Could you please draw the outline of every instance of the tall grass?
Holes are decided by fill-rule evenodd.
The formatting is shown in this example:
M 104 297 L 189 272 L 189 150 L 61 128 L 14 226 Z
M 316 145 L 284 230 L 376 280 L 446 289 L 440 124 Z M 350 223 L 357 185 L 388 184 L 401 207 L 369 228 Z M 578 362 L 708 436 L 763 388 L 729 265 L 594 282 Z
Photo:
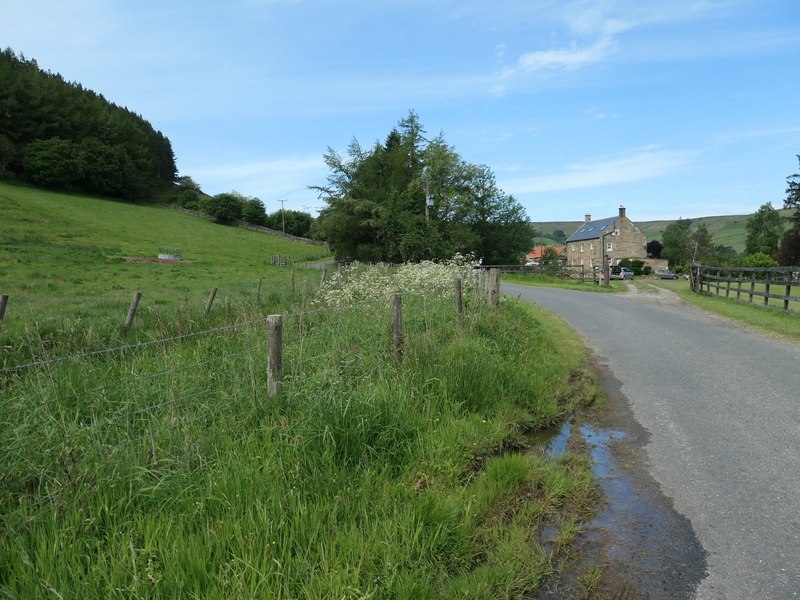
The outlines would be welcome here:
M 595 489 L 586 458 L 569 455 L 553 461 L 512 451 L 525 446 L 528 432 L 555 422 L 592 393 L 582 370 L 586 354 L 561 324 L 507 298 L 494 310 L 468 295 L 463 326 L 455 324 L 452 296 L 439 293 L 403 296 L 407 344 L 403 361 L 394 360 L 389 341 L 390 311 L 386 302 L 366 302 L 346 308 L 323 306 L 285 314 L 285 382 L 281 398 L 266 396 L 267 339 L 262 310 L 247 304 L 235 308 L 241 324 L 190 337 L 111 352 L 82 355 L 0 375 L 0 462 L 0 596 L 11 598 L 205 597 L 336 598 L 516 598 L 535 589 L 555 560 L 537 545 L 536 529 L 542 523 L 561 522 L 571 529 L 593 503 Z

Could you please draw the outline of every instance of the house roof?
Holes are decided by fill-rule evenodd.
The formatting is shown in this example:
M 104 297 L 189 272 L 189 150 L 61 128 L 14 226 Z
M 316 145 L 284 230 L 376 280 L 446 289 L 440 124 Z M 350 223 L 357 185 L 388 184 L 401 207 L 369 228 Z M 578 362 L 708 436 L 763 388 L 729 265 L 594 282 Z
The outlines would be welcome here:
M 612 227 L 619 217 L 618 216 L 590 221 L 584 224 L 566 240 L 567 243 L 583 241 L 595 239 L 599 239 L 604 232 L 610 227 Z
M 535 246 L 533 250 L 527 254 L 527 258 L 535 260 L 540 260 L 543 256 L 546 249 L 551 248 L 555 249 L 556 253 L 560 255 L 566 251 L 566 246 Z

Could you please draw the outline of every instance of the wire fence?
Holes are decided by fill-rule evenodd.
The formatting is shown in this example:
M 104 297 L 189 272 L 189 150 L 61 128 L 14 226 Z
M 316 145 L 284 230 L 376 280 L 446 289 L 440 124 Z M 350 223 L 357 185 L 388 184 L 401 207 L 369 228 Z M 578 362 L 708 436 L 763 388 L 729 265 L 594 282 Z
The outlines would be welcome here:
M 154 447 L 168 447 L 183 457 L 219 419 L 234 418 L 263 410 L 277 401 L 269 392 L 272 363 L 268 317 L 259 317 L 179 335 L 89 350 L 12 365 L 0 369 L 0 392 L 6 400 L 0 408 L 0 492 L 15 494 L 37 485 L 65 485 L 77 477 L 77 463 L 103 465 L 108 456 L 130 451 L 155 453 Z M 399 356 L 394 346 L 396 317 L 387 301 L 366 300 L 344 307 L 319 307 L 282 313 L 281 372 L 282 395 L 287 399 L 310 378 L 335 381 L 363 358 L 363 353 Z M 426 293 L 402 297 L 409 309 L 404 327 L 423 334 L 432 313 L 443 308 Z

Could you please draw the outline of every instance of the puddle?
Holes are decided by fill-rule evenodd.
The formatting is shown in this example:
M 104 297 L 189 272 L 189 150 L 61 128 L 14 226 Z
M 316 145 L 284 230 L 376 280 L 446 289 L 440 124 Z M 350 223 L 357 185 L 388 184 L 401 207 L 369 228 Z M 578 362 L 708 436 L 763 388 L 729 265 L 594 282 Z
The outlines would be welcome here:
M 533 445 L 536 450 L 554 458 L 560 456 L 566 451 L 572 428 L 572 419 L 568 419 L 561 427 L 544 429 L 533 435 Z
M 628 600 L 654 598 L 691 598 L 705 569 L 705 553 L 698 543 L 688 520 L 675 511 L 646 472 L 637 468 L 628 461 L 622 465 L 615 451 L 633 445 L 625 431 L 582 424 L 577 430 L 593 460 L 593 469 L 604 496 L 604 503 L 594 520 L 584 524 L 573 556 L 558 578 L 547 582 L 536 598 L 547 600 L 569 597 L 609 597 Z M 571 419 L 560 428 L 543 432 L 538 440 L 541 453 L 556 458 L 566 451 L 574 426 Z M 590 568 L 600 568 L 604 574 L 594 596 L 579 589 L 578 578 Z M 540 532 L 540 539 L 546 551 L 548 535 L 554 535 L 555 528 L 544 527 Z

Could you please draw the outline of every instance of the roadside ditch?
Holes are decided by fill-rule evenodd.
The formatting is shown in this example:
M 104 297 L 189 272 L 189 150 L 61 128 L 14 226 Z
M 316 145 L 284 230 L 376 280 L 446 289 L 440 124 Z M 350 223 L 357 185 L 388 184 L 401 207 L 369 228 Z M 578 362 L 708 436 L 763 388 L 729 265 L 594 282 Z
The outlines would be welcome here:
M 648 473 L 645 447 L 650 435 L 635 420 L 618 383 L 607 370 L 600 368 L 600 374 L 605 400 L 597 407 L 583 409 L 559 428 L 539 433 L 537 445 L 532 451 L 556 458 L 568 450 L 589 453 L 603 496 L 597 515 L 583 526 L 574 548 L 557 566 L 557 571 L 533 597 L 542 600 L 553 600 L 565 598 L 634 600 L 645 599 L 693 599 L 697 587 L 706 574 L 706 552 L 699 543 L 690 522 L 675 510 L 670 499 L 663 495 L 659 485 Z M 556 528 L 544 527 L 539 533 L 539 542 L 547 552 Z

